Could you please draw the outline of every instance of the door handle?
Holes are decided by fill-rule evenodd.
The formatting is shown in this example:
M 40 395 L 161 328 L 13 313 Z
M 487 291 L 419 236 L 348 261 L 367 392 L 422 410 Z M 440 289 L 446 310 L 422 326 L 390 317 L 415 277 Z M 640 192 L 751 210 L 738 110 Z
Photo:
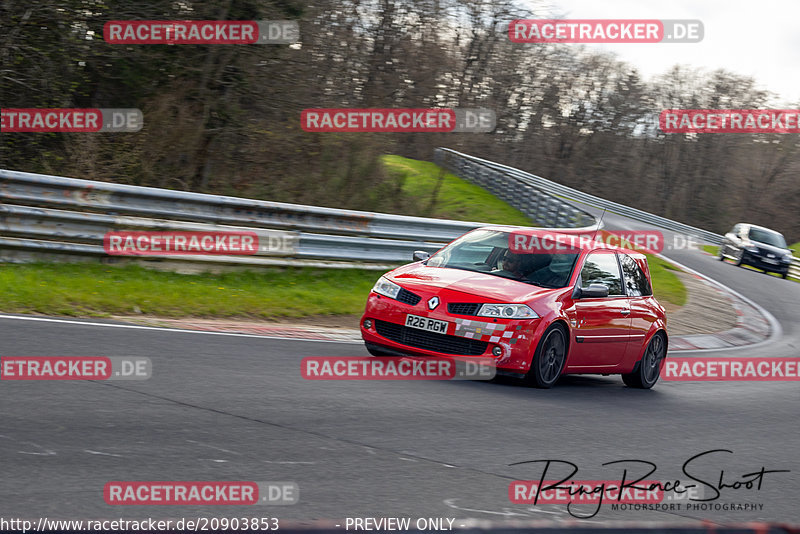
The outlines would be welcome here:
M 623 315 L 629 315 L 631 312 L 631 310 L 629 309 L 622 309 L 620 313 Z

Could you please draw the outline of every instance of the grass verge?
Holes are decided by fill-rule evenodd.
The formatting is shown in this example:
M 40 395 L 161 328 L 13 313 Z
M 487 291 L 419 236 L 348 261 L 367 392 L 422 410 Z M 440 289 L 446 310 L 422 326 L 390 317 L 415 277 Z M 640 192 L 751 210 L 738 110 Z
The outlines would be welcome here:
M 272 268 L 257 272 L 187 275 L 151 270 L 136 266 L 110 266 L 94 264 L 8 264 L 0 269 L 0 307 L 5 313 L 29 313 L 51 315 L 107 317 L 113 315 L 143 314 L 166 317 L 184 317 L 282 319 L 326 315 L 349 315 L 362 313 L 369 291 L 381 273 L 373 271 L 299 268 Z M 674 267 L 655 257 L 649 258 L 655 296 L 679 306 L 686 302 L 686 290 L 673 272 Z
M 430 217 L 513 225 L 532 226 L 532 222 L 524 214 L 480 187 L 472 184 L 448 172 L 442 173 L 442 169 L 433 163 L 415 160 L 394 155 L 387 155 L 382 158 L 385 168 L 403 193 L 399 196 L 409 204 L 402 209 L 404 214 Z
M 675 271 L 682 271 L 678 267 L 656 256 L 647 254 L 647 257 L 650 270 L 654 295 L 660 300 L 679 306 L 685 305 L 687 298 L 687 292 L 685 287 L 681 281 L 675 273 Z
M 76 316 L 97 316 L 145 314 L 167 317 L 193 317 L 288 318 L 316 315 L 349 314 L 361 313 L 369 290 L 381 274 L 374 271 L 298 268 L 285 269 L 273 268 L 257 272 L 187 275 L 157 271 L 135 266 L 110 266 L 94 264 L 9 264 L 0 268 L 0 309 L 5 312 Z

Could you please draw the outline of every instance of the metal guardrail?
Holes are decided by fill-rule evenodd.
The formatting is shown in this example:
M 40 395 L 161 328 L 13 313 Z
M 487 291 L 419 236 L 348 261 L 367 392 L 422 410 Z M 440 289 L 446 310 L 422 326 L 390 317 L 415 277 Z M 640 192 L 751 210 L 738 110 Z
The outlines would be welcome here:
M 263 201 L 0 170 L 0 261 L 18 261 L 102 258 L 106 261 L 125 261 L 128 257 L 108 256 L 102 244 L 106 232 L 128 230 L 171 231 L 255 231 L 261 243 L 277 242 L 279 246 L 261 246 L 255 255 L 138 256 L 134 259 L 165 260 L 181 263 L 255 265 L 297 265 L 383 269 L 409 261 L 412 250 L 436 251 L 444 244 L 472 229 L 488 223 L 433 219 Z M 590 227 L 596 223 L 592 215 L 570 204 L 566 199 L 609 210 L 657 226 L 698 236 L 712 243 L 719 243 L 721 236 L 595 197 L 513 168 L 441 148 L 436 151 L 436 162 L 462 177 L 482 186 L 519 209 L 537 223 L 549 227 Z M 800 260 L 796 260 L 790 275 L 800 279 Z
M 14 205 L 0 205 L 0 261 L 22 261 L 46 254 L 62 253 L 66 255 L 103 257 L 108 255 L 103 245 L 106 233 L 116 231 L 255 232 L 259 245 L 256 254 L 235 256 L 215 255 L 177 256 L 173 255 L 148 255 L 145 259 L 163 259 L 169 257 L 172 261 L 229 263 L 256 266 L 297 264 L 327 267 L 359 267 L 377 262 L 383 263 L 372 267 L 384 270 L 388 265 L 411 261 L 411 250 L 423 250 L 434 253 L 443 243 L 423 241 L 371 238 L 246 227 L 89 213 Z
M 524 171 L 445 148 L 437 148 L 435 154 L 436 163 L 446 168 L 458 176 L 485 186 L 487 176 L 505 176 L 506 190 L 513 190 L 517 199 L 516 204 L 508 201 L 536 220 L 536 214 L 540 209 L 535 200 L 529 200 L 525 193 L 519 194 L 519 187 L 508 187 L 509 180 L 515 180 L 536 192 L 529 195 L 531 199 L 535 199 L 538 193 L 545 194 L 553 198 L 563 198 L 599 209 L 603 209 L 657 227 L 697 237 L 710 244 L 717 245 L 721 244 L 723 236 L 717 234 L 595 196 L 583 192 Z M 788 276 L 800 279 L 800 258 L 794 258 Z
M 439 242 L 448 242 L 483 223 L 432 219 L 265 201 L 94 181 L 4 170 L 0 170 L 0 201 L 18 204 L 162 219 L 278 229 L 302 230 L 340 235 L 363 235 L 407 240 L 408 236 L 423 235 L 428 239 Z
M 449 170 L 460 177 L 480 186 L 521 211 L 539 226 L 560 228 L 573 227 L 587 227 L 596 223 L 595 217 L 572 204 L 522 179 L 514 174 L 487 162 L 448 149 L 438 148 L 435 152 L 435 162 L 440 166 Z
M 479 176 L 486 168 L 510 176 L 534 189 L 556 197 L 560 197 L 596 208 L 602 209 L 662 228 L 699 237 L 711 244 L 720 244 L 722 239 L 720 235 L 604 199 L 583 192 L 526 172 L 507 166 L 444 148 L 436 148 L 435 161 L 459 176 L 469 179 L 478 179 L 471 177 Z
M 110 262 L 137 260 L 168 260 L 182 264 L 210 263 L 258 266 L 269 265 L 298 265 L 382 269 L 410 261 L 413 250 L 435 252 L 444 244 L 469 231 L 489 223 L 433 219 L 290 204 L 126 185 L 12 171 L 0 170 L 0 261 L 21 262 L 43 259 L 58 261 L 97 258 Z M 253 231 L 258 235 L 259 247 L 255 255 L 179 255 L 109 256 L 103 246 L 103 237 L 111 231 L 186 231 L 217 232 Z M 552 198 L 558 218 L 567 227 L 586 218 L 562 217 L 569 212 L 564 201 Z M 540 195 L 542 206 L 548 197 Z
M 794 257 L 791 265 L 789 269 L 789 276 L 795 278 L 800 279 L 800 258 Z

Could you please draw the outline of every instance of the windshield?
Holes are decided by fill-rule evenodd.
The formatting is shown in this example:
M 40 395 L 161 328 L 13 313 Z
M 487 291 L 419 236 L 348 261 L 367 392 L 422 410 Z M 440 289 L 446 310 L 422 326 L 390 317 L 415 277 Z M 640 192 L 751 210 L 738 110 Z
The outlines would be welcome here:
M 444 248 L 428 260 L 427 265 L 431 267 L 452 268 L 479 272 L 547 288 L 558 288 L 567 286 L 578 255 L 577 253 L 549 253 L 538 251 L 522 253 L 512 253 L 509 249 L 509 233 L 495 230 L 476 230 L 463 236 Z
M 788 248 L 782 234 L 768 230 L 756 228 L 751 228 L 749 234 L 750 240 L 782 248 Z

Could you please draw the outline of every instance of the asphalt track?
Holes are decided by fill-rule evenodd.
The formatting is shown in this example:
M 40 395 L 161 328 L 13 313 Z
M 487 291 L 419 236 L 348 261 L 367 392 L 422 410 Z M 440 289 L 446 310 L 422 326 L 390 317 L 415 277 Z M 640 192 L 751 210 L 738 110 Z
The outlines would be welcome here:
M 539 479 L 542 466 L 509 464 L 544 459 L 571 461 L 580 467 L 575 479 L 619 479 L 622 467 L 603 463 L 626 459 L 646 460 L 657 464 L 656 480 L 686 479 L 680 468 L 690 458 L 709 449 L 729 449 L 693 464 L 696 475 L 716 483 L 722 470 L 728 483 L 763 468 L 792 471 L 765 475 L 761 489 L 725 489 L 716 504 L 745 503 L 764 505 L 760 510 L 613 511 L 608 504 L 587 521 L 722 522 L 760 520 L 800 524 L 798 430 L 799 389 L 796 382 L 660 382 L 651 392 L 625 388 L 618 377 L 567 377 L 551 390 L 530 389 L 513 382 L 334 382 L 304 381 L 300 376 L 300 360 L 307 355 L 367 355 L 361 345 L 121 328 L 64 321 L 49 322 L 4 317 L 0 319 L 0 356 L 145 356 L 153 361 L 153 378 L 138 382 L 0 382 L 0 517 L 42 517 L 62 519 L 217 517 L 278 517 L 284 519 L 342 519 L 348 517 L 456 517 L 456 527 L 466 518 L 573 520 L 563 505 L 516 505 L 508 500 L 508 484 L 515 479 Z M 114 480 L 219 480 L 294 481 L 300 486 L 300 503 L 283 507 L 109 506 L 103 501 L 103 485 Z M 675 250 L 665 254 L 733 288 L 762 306 L 778 320 L 783 331 L 777 341 L 753 348 L 715 352 L 717 356 L 799 356 L 800 284 L 723 264 L 697 251 Z M 635 224 L 607 214 L 607 228 L 633 228 Z M 593 507 L 572 510 L 577 514 L 591 515 Z

